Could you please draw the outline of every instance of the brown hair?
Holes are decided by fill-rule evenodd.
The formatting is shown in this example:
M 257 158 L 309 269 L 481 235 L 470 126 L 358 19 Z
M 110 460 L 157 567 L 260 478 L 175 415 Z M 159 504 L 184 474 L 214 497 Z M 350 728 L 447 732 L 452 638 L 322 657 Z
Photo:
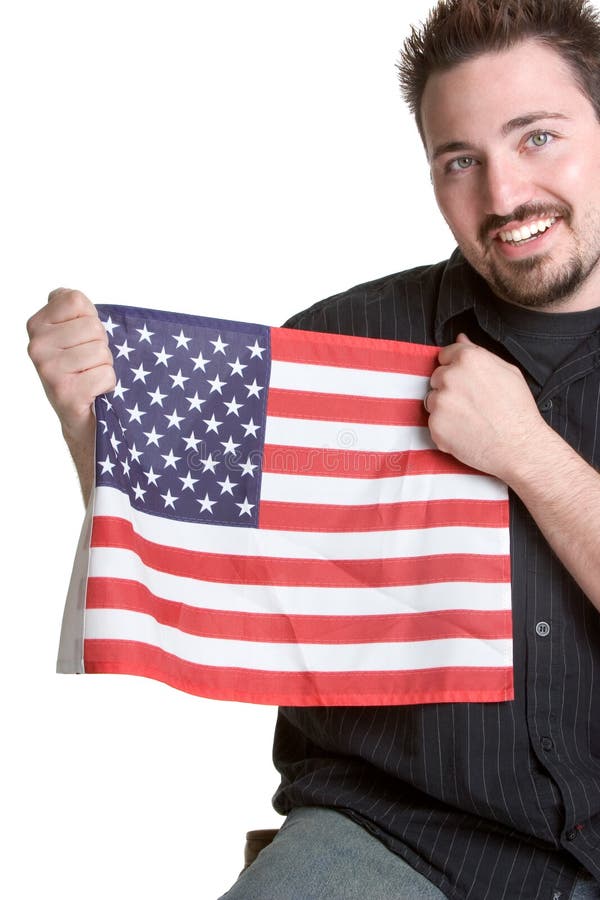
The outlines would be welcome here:
M 525 39 L 532 38 L 544 43 L 555 50 L 569 66 L 580 88 L 592 104 L 600 121 L 600 16 L 587 0 L 439 0 L 424 22 L 413 28 L 404 43 L 397 66 L 402 94 L 416 120 L 419 131 L 423 137 L 420 109 L 423 94 L 428 77 L 435 72 L 444 71 L 484 53 L 506 50 Z

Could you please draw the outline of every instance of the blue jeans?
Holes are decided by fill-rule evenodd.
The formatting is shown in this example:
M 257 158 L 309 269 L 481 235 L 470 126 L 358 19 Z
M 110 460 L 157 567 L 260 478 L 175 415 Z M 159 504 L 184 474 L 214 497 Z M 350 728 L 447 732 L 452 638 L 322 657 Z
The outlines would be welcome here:
M 444 900 L 446 895 L 362 827 L 335 810 L 317 807 L 303 807 L 292 810 L 273 842 L 262 851 L 252 865 L 242 873 L 236 883 L 220 900 Z M 563 900 L 600 900 L 600 888 L 593 880 L 582 877 L 578 881 L 572 896 Z

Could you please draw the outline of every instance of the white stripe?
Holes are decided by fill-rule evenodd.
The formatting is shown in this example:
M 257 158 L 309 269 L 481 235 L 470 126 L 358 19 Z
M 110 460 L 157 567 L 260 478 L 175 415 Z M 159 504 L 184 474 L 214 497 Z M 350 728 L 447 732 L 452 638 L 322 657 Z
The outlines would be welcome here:
M 118 548 L 91 548 L 89 577 L 104 577 L 140 582 L 157 597 L 198 608 L 249 613 L 270 613 L 292 615 L 378 615 L 428 612 L 459 609 L 472 611 L 511 610 L 510 583 L 487 584 L 454 582 L 375 588 L 327 588 L 306 586 L 295 587 L 230 584 L 207 582 L 163 573 L 143 564 L 134 552 Z
M 340 450 L 383 452 L 400 452 L 408 450 L 430 450 L 435 448 L 427 428 L 412 426 L 382 425 L 299 419 L 271 416 L 267 418 L 265 429 L 265 443 L 277 445 L 322 448 Z
M 507 555 L 509 551 L 509 537 L 507 528 L 448 527 L 353 533 L 327 533 L 272 530 L 221 525 L 217 527 L 209 524 L 182 522 L 147 514 L 131 507 L 125 494 L 111 487 L 99 487 L 96 492 L 95 516 L 116 516 L 130 521 L 136 533 L 149 541 L 183 550 L 241 556 L 307 559 L 379 559 L 429 556 L 439 554 L 468 554 Z M 311 482 L 310 477 L 296 480 Z M 279 491 L 276 499 L 284 499 Z
M 283 389 L 356 396 L 396 399 L 423 399 L 429 387 L 429 378 L 425 376 L 391 372 L 376 371 L 273 360 L 271 364 L 270 387 Z
M 170 626 L 160 625 L 149 615 L 124 610 L 90 609 L 86 615 L 85 637 L 89 639 L 124 640 L 139 641 L 159 648 L 188 662 L 210 666 L 234 667 L 272 671 L 311 671 L 316 672 L 424 670 L 439 667 L 494 667 L 511 665 L 511 642 L 507 640 L 493 640 L 483 641 L 463 638 L 414 642 L 403 642 L 345 645 L 289 644 L 229 640 L 200 637 L 184 633 Z
M 502 482 L 484 475 L 438 474 L 414 475 L 374 479 L 359 479 L 303 475 L 293 476 L 276 473 L 262 473 L 261 499 L 294 503 L 331 504 L 338 505 L 362 505 L 454 499 L 478 500 L 507 500 L 507 488 Z

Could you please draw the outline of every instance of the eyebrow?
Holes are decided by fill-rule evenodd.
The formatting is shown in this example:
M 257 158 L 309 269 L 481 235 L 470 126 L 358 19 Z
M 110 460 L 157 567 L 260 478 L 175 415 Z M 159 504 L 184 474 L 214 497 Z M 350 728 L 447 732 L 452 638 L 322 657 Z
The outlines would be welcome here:
M 503 137 L 507 136 L 512 132 L 519 129 L 527 127 L 537 121 L 551 119 L 568 120 L 569 117 L 561 113 L 541 110 L 529 113 L 525 115 L 514 118 L 503 124 L 500 130 Z M 469 151 L 475 149 L 473 144 L 463 141 L 449 141 L 436 147 L 432 155 L 432 162 L 444 154 L 465 151 Z

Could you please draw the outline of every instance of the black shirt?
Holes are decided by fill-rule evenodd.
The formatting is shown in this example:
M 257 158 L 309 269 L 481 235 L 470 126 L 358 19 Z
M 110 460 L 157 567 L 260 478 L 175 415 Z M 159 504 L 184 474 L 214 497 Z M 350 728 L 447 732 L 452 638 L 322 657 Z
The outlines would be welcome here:
M 524 505 L 510 492 L 515 701 L 484 704 L 439 704 L 393 707 L 281 708 L 275 733 L 274 760 L 282 778 L 273 803 L 281 814 L 300 804 L 335 807 L 362 824 L 452 898 L 475 900 L 567 899 L 582 867 L 600 881 L 600 615 L 552 552 Z M 587 317 L 583 330 L 545 371 L 535 362 L 536 349 L 516 320 L 504 321 L 501 305 L 457 250 L 449 261 L 385 277 L 327 299 L 288 320 L 288 327 L 440 345 L 452 344 L 458 332 L 522 368 L 545 420 L 594 467 L 600 468 L 600 332 Z M 569 315 L 556 313 L 551 327 Z M 526 333 L 536 317 L 546 315 L 532 312 Z

